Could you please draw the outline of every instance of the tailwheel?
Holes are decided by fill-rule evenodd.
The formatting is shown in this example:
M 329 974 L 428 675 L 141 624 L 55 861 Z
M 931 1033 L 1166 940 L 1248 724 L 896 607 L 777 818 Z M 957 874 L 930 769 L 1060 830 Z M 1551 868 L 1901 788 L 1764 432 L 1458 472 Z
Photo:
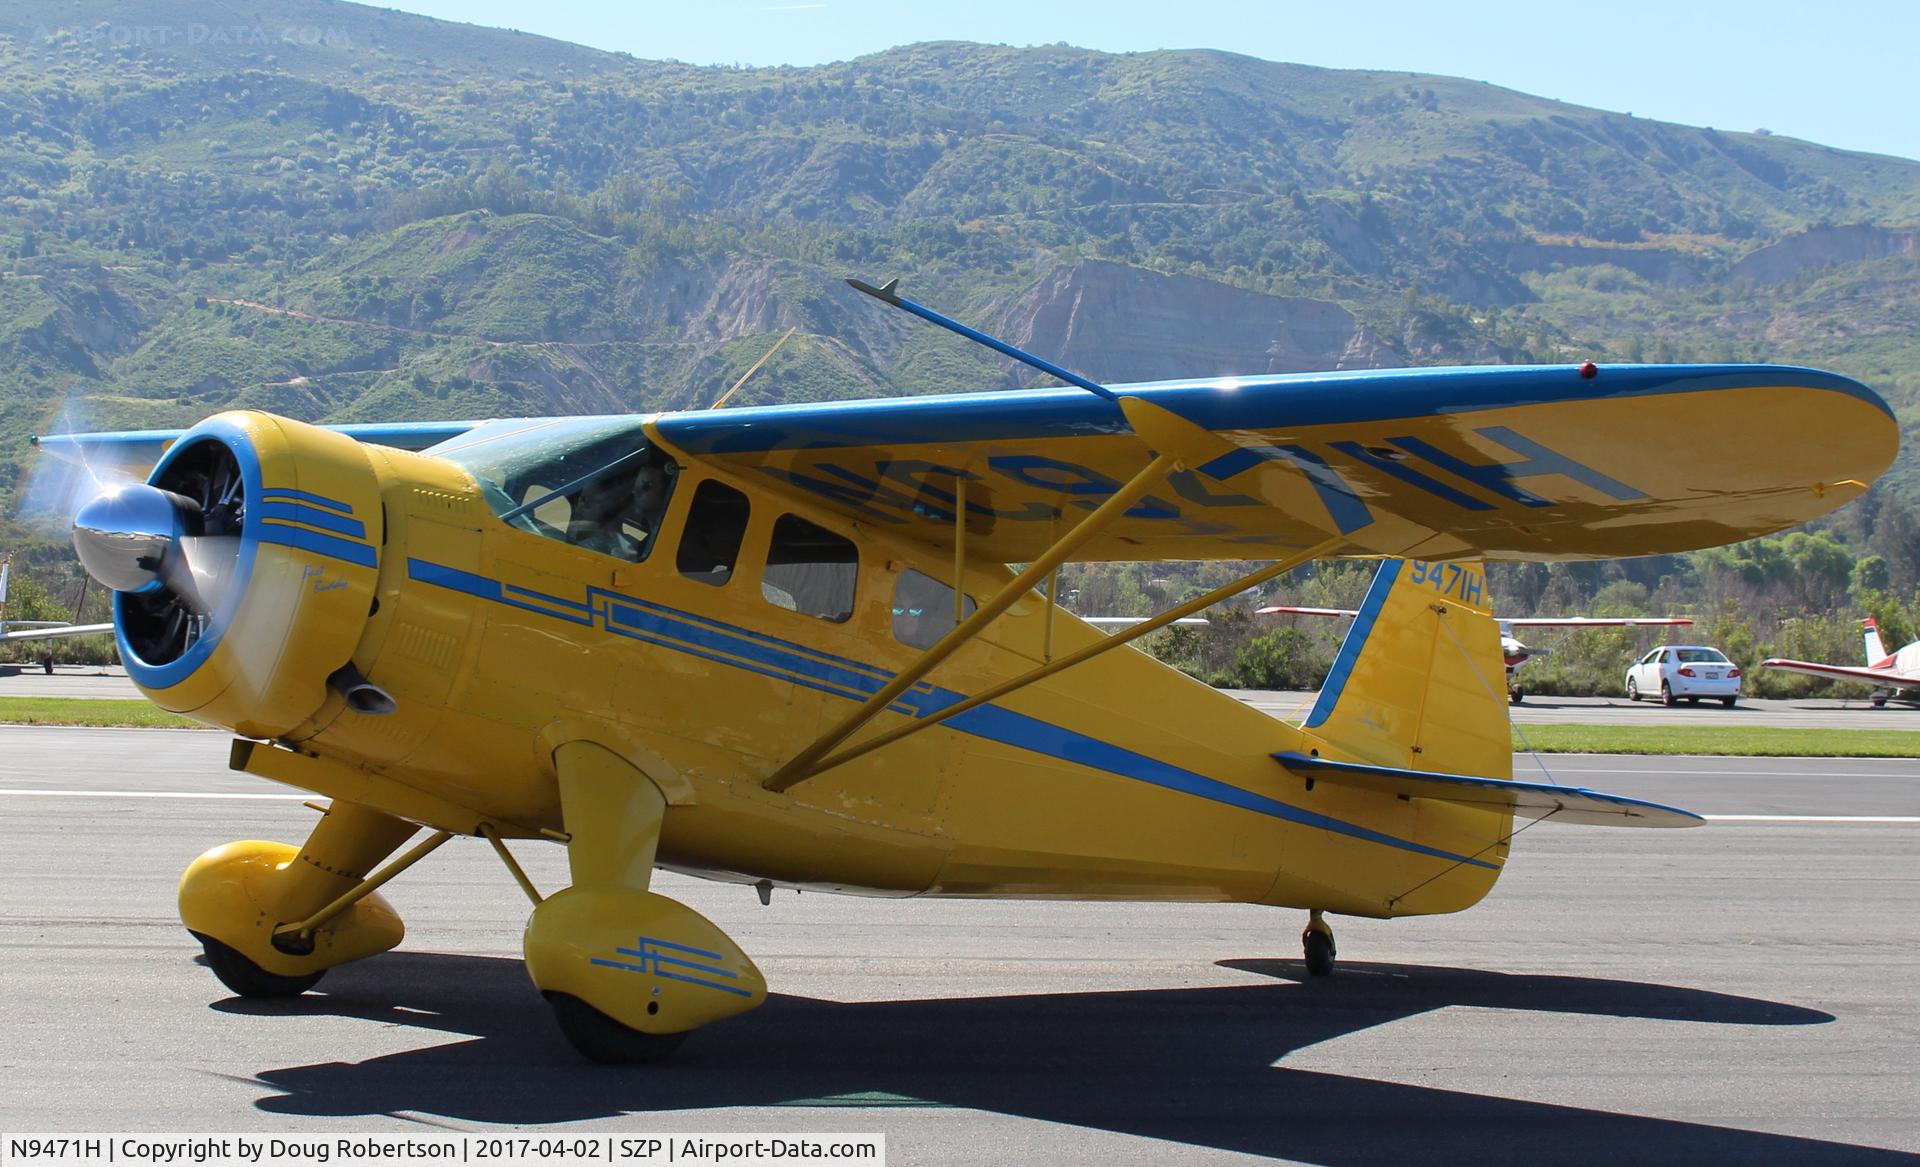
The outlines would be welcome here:
M 1337 951 L 1332 930 L 1325 922 L 1321 910 L 1315 909 L 1310 912 L 1309 923 L 1302 936 L 1305 963 L 1309 975 L 1324 978 L 1332 973 Z
M 192 932 L 203 946 L 208 966 L 222 984 L 238 996 L 250 998 L 283 998 L 297 996 L 314 987 L 324 977 L 325 969 L 302 975 L 282 975 L 265 970 L 237 950 L 208 935 Z
M 571 994 L 554 992 L 545 995 L 563 1035 L 583 1056 L 597 1063 L 619 1065 L 648 1064 L 666 1059 L 682 1044 L 688 1033 L 648 1033 L 628 1027 Z

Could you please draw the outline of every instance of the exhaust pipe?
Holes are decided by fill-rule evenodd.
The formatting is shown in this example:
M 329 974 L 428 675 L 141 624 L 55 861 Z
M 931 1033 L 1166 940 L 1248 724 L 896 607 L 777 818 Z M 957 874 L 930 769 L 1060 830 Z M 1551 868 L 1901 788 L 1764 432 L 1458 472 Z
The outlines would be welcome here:
M 342 695 L 349 708 L 364 715 L 376 716 L 394 713 L 397 706 L 393 698 L 383 689 L 367 680 L 350 661 L 328 676 L 328 686 Z

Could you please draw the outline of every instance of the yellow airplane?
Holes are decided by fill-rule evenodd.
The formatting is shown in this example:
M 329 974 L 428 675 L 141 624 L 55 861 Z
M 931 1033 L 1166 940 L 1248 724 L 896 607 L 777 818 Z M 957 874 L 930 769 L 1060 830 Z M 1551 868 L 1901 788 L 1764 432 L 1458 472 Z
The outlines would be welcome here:
M 755 1007 L 767 985 L 733 937 L 649 886 L 656 866 L 749 884 L 879 894 L 1258 903 L 1306 910 L 1305 964 L 1324 975 L 1336 956 L 1328 913 L 1382 918 L 1463 910 L 1486 895 L 1505 864 L 1515 816 L 1630 826 L 1694 826 L 1688 812 L 1591 791 L 1512 780 L 1501 649 L 1478 560 L 1592 558 L 1676 551 L 1772 532 L 1841 506 L 1893 461 L 1899 431 L 1885 403 L 1851 379 L 1774 366 L 1456 368 L 1211 380 L 1106 388 L 982 337 L 1069 382 L 1069 388 L 623 417 L 552 418 L 340 432 L 250 410 L 221 413 L 182 433 L 43 438 L 47 453 L 153 467 L 146 481 L 100 494 L 75 516 L 75 545 L 90 574 L 115 590 L 116 635 L 130 676 L 157 704 L 234 732 L 231 766 L 332 800 L 304 844 L 234 841 L 196 858 L 179 883 L 180 914 L 222 982 L 241 995 L 294 995 L 336 966 L 393 948 L 404 927 L 375 889 L 455 835 L 485 839 L 534 904 L 523 938 L 528 971 L 572 1043 L 597 1061 L 657 1059 L 689 1031 Z M 1305 725 L 1291 728 L 1122 645 L 1314 558 L 1341 555 L 1407 557 L 1382 567 Z M 1108 636 L 1051 603 L 1051 579 L 1064 561 L 1145 559 L 1265 561 L 1238 581 Z M 508 849 L 514 839 L 565 845 L 572 885 L 549 895 L 533 887 Z M 862 291 L 972 336 L 889 286 Z M 1794 441 L 1793 467 L 1743 454 Z

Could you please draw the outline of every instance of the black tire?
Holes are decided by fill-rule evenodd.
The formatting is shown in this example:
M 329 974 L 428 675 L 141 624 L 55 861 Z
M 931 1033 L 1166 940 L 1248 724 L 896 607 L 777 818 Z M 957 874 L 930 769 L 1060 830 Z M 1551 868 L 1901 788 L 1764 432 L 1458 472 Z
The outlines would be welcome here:
M 224 986 L 238 996 L 249 998 L 285 998 L 301 995 L 320 981 L 326 970 L 298 976 L 275 974 L 262 968 L 236 950 L 209 936 L 192 933 L 203 945 L 209 967 Z
M 1640 700 L 1640 694 L 1637 686 L 1637 682 L 1630 676 L 1626 683 L 1626 695 L 1628 700 L 1632 702 L 1636 702 Z
M 1335 947 L 1331 937 L 1325 933 L 1309 930 L 1303 937 L 1304 958 L 1307 971 L 1311 976 L 1324 977 L 1332 973 L 1335 961 Z
M 647 1064 L 662 1061 L 671 1055 L 685 1039 L 687 1033 L 651 1034 L 635 1030 L 615 1020 L 575 996 L 558 992 L 545 994 L 562 1032 L 580 1054 L 597 1063 L 619 1065 Z
M 1663 681 L 1661 687 L 1661 700 L 1663 704 L 1670 707 L 1677 705 L 1678 700 L 1672 692 L 1669 683 Z
M 1737 697 L 1733 696 L 1721 697 L 1722 704 L 1728 708 L 1736 707 Z

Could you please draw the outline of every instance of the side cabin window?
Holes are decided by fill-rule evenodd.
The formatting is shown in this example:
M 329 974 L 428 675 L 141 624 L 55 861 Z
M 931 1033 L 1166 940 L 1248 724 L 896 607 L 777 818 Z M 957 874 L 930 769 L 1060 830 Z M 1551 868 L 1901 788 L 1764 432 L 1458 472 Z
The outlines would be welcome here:
M 798 516 L 786 513 L 775 522 L 762 579 L 762 595 L 776 606 L 837 623 L 845 623 L 852 615 L 858 570 L 857 550 L 850 540 Z
M 628 416 L 489 423 L 429 451 L 459 464 L 473 476 L 489 506 L 504 522 L 521 530 L 631 562 L 641 562 L 650 551 L 672 492 L 678 467 L 648 443 L 642 421 Z
M 642 562 L 650 552 L 671 492 L 671 478 L 661 466 L 643 462 L 637 466 L 617 469 L 596 478 L 571 493 L 554 499 L 549 505 L 568 504 L 564 525 L 556 520 L 548 525 L 553 535 L 579 547 L 631 562 Z M 530 489 L 522 503 L 537 501 Z M 531 513 L 538 519 L 542 508 L 536 507 Z
M 905 569 L 896 581 L 892 606 L 892 632 L 896 640 L 911 647 L 929 648 L 956 626 L 954 615 L 954 589 L 944 582 L 913 569 Z M 971 596 L 962 596 L 963 619 L 973 613 L 977 606 Z
M 687 512 L 677 556 L 677 570 L 686 577 L 713 586 L 722 586 L 732 578 L 750 513 L 750 505 L 744 493 L 719 481 L 710 479 L 699 483 Z

